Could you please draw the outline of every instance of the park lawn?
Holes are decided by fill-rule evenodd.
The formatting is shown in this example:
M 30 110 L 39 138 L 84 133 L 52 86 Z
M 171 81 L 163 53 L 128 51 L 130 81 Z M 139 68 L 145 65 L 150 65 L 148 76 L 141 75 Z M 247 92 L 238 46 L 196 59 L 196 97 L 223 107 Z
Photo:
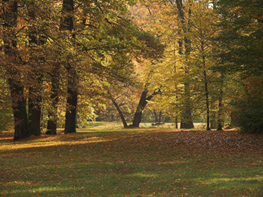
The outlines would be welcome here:
M 263 135 L 240 134 L 235 131 L 214 131 L 190 130 L 185 131 L 169 129 L 108 129 L 78 129 L 78 133 L 65 135 L 61 133 L 55 136 L 44 135 L 14 142 L 10 133 L 0 133 L 0 196 L 103 196 L 233 196 L 263 196 Z

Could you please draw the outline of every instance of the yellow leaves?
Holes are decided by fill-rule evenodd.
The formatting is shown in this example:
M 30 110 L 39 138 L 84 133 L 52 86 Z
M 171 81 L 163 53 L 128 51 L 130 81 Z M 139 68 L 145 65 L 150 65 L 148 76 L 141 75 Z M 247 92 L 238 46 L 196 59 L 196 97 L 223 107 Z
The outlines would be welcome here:
M 202 181 L 200 181 L 200 182 L 195 185 L 201 186 L 204 186 L 206 184 Z
M 150 197 L 154 196 L 156 193 L 154 191 L 152 194 L 148 195 Z

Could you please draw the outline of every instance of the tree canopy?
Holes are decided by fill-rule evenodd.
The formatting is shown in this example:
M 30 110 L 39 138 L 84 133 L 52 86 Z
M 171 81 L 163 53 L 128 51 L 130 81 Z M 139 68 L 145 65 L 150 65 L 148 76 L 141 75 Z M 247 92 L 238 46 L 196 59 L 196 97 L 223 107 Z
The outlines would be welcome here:
M 14 139 L 19 139 L 34 135 L 38 136 L 44 131 L 48 134 L 56 134 L 57 127 L 64 127 L 64 133 L 75 133 L 79 121 L 92 119 L 115 106 L 124 124 L 124 128 L 129 126 L 126 120 L 132 122 L 131 126 L 138 127 L 145 112 L 154 114 L 158 111 L 164 116 L 181 124 L 181 128 L 193 128 L 195 120 L 205 120 L 207 130 L 215 128 L 221 130 L 225 122 L 231 123 L 231 118 L 246 132 L 261 132 L 260 128 L 263 120 L 256 118 L 261 112 L 262 68 L 263 3 L 259 0 L 251 1 L 235 0 L 220 0 L 216 1 L 202 0 L 197 1 L 167 0 L 152 0 L 144 1 L 126 0 L 116 1 L 108 0 L 104 1 L 62 0 L 57 1 L 47 0 L 40 1 L 28 0 L 5 0 L 0 3 L 1 44 L 0 63 L 1 102 L 2 121 L 7 125 L 11 116 L 14 121 Z M 247 126 L 246 119 L 251 123 Z

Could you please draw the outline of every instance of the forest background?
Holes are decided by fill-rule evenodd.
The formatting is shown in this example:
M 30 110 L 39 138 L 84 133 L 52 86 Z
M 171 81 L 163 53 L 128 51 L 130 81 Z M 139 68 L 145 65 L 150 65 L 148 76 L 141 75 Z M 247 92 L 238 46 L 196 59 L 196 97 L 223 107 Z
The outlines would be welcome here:
M 262 133 L 263 118 L 262 91 L 263 87 L 262 68 L 263 3 L 259 0 L 223 0 L 215 1 L 201 0 L 197 1 L 189 0 L 150 0 L 146 1 L 124 0 L 117 1 L 109 0 L 104 1 L 94 0 L 65 0 L 61 1 L 45 0 L 40 1 L 26 0 L 3 0 L 0 4 L 1 35 L 0 76 L 1 90 L 0 101 L 1 131 L 14 126 L 14 140 L 44 133 L 56 135 L 58 127 L 63 127 L 65 133 L 76 133 L 76 127 L 86 126 L 88 120 L 118 120 L 116 116 L 121 120 L 125 128 L 138 127 L 142 120 L 148 121 L 154 116 L 154 122 L 159 124 L 165 120 L 175 122 L 177 128 L 194 128 L 194 121 L 205 120 L 207 130 L 214 128 L 221 131 L 226 123 L 238 126 L 242 132 Z

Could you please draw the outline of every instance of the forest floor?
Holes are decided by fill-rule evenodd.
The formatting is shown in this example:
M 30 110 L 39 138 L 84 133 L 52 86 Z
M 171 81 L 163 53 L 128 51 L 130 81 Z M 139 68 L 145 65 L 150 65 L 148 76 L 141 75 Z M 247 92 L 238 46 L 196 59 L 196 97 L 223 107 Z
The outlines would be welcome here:
M 64 135 L 61 131 L 55 136 L 43 135 L 39 137 L 33 137 L 15 142 L 11 133 L 7 132 L 0 133 L 0 196 L 112 196 L 195 196 L 199 197 L 218 196 L 263 196 L 263 135 L 239 134 L 236 130 L 218 131 L 190 130 L 182 130 L 154 128 L 132 129 L 78 129 L 78 133 Z

